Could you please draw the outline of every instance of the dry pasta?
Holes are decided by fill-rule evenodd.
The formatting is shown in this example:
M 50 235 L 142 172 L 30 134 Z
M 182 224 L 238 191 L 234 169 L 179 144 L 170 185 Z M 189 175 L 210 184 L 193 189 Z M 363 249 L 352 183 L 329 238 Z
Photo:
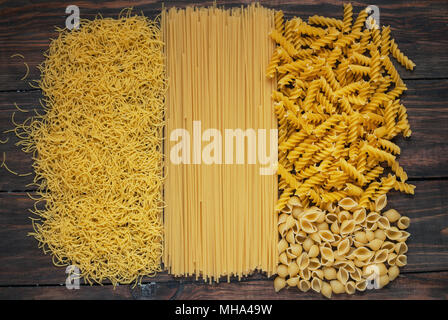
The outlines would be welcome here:
M 161 32 L 156 22 L 127 11 L 118 18 L 83 20 L 80 29 L 75 31 L 58 30 L 58 37 L 52 41 L 40 69 L 42 78 L 37 83 L 44 95 L 44 115 L 37 114 L 20 124 L 16 124 L 14 131 L 20 139 L 22 150 L 33 155 L 34 183 L 38 188 L 36 203 L 43 202 L 44 206 L 37 205 L 33 211 L 38 217 L 32 219 L 34 230 L 31 234 L 38 240 L 45 253 L 50 253 L 56 265 L 76 265 L 87 283 L 110 281 L 115 285 L 119 283 L 137 283 L 144 276 L 151 276 L 161 269 L 162 245 L 162 192 L 163 170 L 162 137 L 164 121 L 164 99 L 166 83 Z
M 213 128 L 224 134 L 224 129 L 277 129 L 273 103 L 269 96 L 276 85 L 264 77 L 265 70 L 275 70 L 275 65 L 281 62 L 283 54 L 290 55 L 292 46 L 284 36 L 277 37 L 277 41 L 289 45 L 285 53 L 274 52 L 275 45 L 266 35 L 275 25 L 283 26 L 280 14 L 274 21 L 274 11 L 255 5 L 227 10 L 215 7 L 201 8 L 171 9 L 162 13 L 162 25 L 166 41 L 167 71 L 170 81 L 167 97 L 167 134 L 180 127 L 193 134 L 193 121 L 201 121 L 202 130 Z M 193 165 L 173 164 L 170 151 L 175 144 L 168 134 L 165 147 L 167 155 L 167 177 L 164 189 L 167 206 L 164 213 L 165 238 L 164 263 L 170 273 L 177 276 L 192 275 L 211 281 L 220 281 L 220 277 L 241 277 L 259 269 L 270 275 L 276 272 L 278 258 L 277 247 L 277 216 L 272 214 L 274 209 L 287 210 L 292 189 L 286 188 L 275 208 L 277 197 L 277 180 L 275 175 L 260 176 L 260 166 L 253 164 L 197 164 Z M 289 270 L 280 268 L 278 272 L 284 272 L 295 276 L 298 272 L 297 267 L 291 265 Z M 285 179 L 291 184 L 295 180 L 285 166 Z M 274 283 L 277 288 L 285 287 L 285 281 L 278 280 Z M 268 67 L 270 56 L 274 53 L 275 59 Z M 288 241 L 293 241 L 291 232 L 286 236 Z M 296 250 L 291 249 L 290 256 L 298 254 Z M 281 259 L 290 260 L 285 252 Z M 280 139 L 284 133 L 280 127 Z M 283 248 L 284 243 L 279 243 L 279 248 Z
M 383 212 L 387 204 L 387 193 L 393 189 L 412 194 L 415 187 L 407 183 L 407 175 L 396 159 L 402 150 L 390 140 L 400 134 L 408 138 L 411 132 L 405 109 L 398 97 L 407 89 L 389 58 L 390 54 L 411 71 L 416 65 L 399 50 L 391 36 L 389 27 L 383 27 L 382 31 L 370 20 L 371 29 L 363 28 L 368 15 L 363 9 L 354 21 L 352 4 L 345 4 L 343 20 L 318 16 L 309 17 L 308 22 L 293 18 L 297 35 L 286 35 L 288 20 L 282 27 L 283 13 L 277 13 L 276 30 L 269 34 L 277 46 L 277 51 L 282 50 L 289 56 L 286 60 L 277 53 L 273 55 L 268 70 L 268 78 L 278 78 L 277 90 L 272 93 L 279 125 L 283 130 L 279 144 L 278 168 L 280 196 L 279 213 L 289 224 L 282 224 L 279 230 L 280 243 L 279 250 L 280 263 L 286 265 L 297 264 L 300 270 L 308 267 L 312 258 L 314 271 L 323 270 L 322 282 L 313 279 L 309 287 L 329 298 L 334 293 L 353 294 L 356 290 L 363 291 L 368 277 L 363 270 L 369 266 L 375 266 L 380 270 L 377 281 L 380 288 L 398 276 L 397 268 L 406 265 L 406 255 L 390 251 L 408 238 L 409 217 L 402 217 L 394 208 Z M 283 255 L 290 247 L 299 243 L 303 250 L 299 257 Z M 288 197 L 295 200 L 291 209 L 283 210 Z M 285 274 L 278 274 L 276 281 L 280 283 Z M 390 168 L 390 173 L 384 174 L 384 166 Z M 306 280 L 299 271 L 299 282 Z

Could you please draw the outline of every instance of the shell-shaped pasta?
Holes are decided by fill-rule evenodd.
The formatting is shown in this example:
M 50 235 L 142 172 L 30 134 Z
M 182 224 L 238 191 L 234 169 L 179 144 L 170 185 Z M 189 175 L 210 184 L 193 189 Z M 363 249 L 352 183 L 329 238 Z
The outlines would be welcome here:
M 285 265 L 289 265 L 289 264 L 291 261 L 287 256 L 286 252 L 284 252 L 279 255 L 279 262 Z
M 344 269 L 346 269 L 349 274 L 351 274 L 355 272 L 355 266 L 353 262 L 353 261 L 348 260 L 345 266 L 344 265 Z
M 346 270 L 345 268 L 340 268 L 337 273 L 337 279 L 344 285 L 346 284 L 349 278 L 349 274 Z
M 400 243 L 396 243 L 395 246 L 394 251 L 399 255 L 407 253 L 408 249 L 408 247 L 406 243 L 404 242 L 398 242 Z
M 318 256 L 319 254 L 319 248 L 316 244 L 312 245 L 308 252 L 308 254 L 309 258 L 314 258 Z
M 287 249 L 287 253 L 289 252 L 290 254 L 295 256 L 297 257 L 301 254 L 303 249 L 301 245 L 296 243 L 295 244 L 291 244 L 289 248 Z
M 359 247 L 352 252 L 351 255 L 354 259 L 356 259 L 360 261 L 365 261 L 371 258 L 374 253 L 365 247 Z
M 379 239 L 373 239 L 373 240 L 369 242 L 367 246 L 374 251 L 376 251 L 380 249 L 384 241 Z
M 383 213 L 383 214 L 389 221 L 389 222 L 393 223 L 399 220 L 401 216 L 395 209 L 390 209 Z
M 337 247 L 337 254 L 341 256 L 347 254 L 350 249 L 350 242 L 349 238 L 345 238 L 344 240 L 340 241 Z
M 303 213 L 304 211 L 302 207 L 293 207 L 292 212 L 291 211 L 292 216 L 296 219 L 299 219 Z
M 335 240 L 331 243 L 332 246 L 337 247 L 337 246 L 342 239 L 342 238 L 339 234 L 335 234 L 333 235 Z
M 374 239 L 375 237 L 375 235 L 374 231 L 370 230 L 366 230 L 366 237 L 368 241 L 370 241 Z
M 322 242 L 321 238 L 318 232 L 316 232 L 311 234 L 310 233 L 309 238 L 312 240 L 316 243 L 321 244 Z
M 361 268 L 371 263 L 370 258 L 365 261 L 362 261 L 358 259 L 354 259 L 353 261 L 356 267 Z
M 314 241 L 312 239 L 308 238 L 303 242 L 303 244 L 302 245 L 304 250 L 307 252 L 309 252 L 310 248 L 314 245 Z
M 398 239 L 396 240 L 399 242 L 403 242 L 407 240 L 410 235 L 410 233 L 405 231 L 401 231 L 401 237 Z
M 277 248 L 278 248 L 278 252 L 279 254 L 285 251 L 288 247 L 288 243 L 285 239 L 281 239 L 278 243 Z
M 329 202 L 326 207 L 326 210 L 331 213 L 332 213 L 336 212 L 337 208 L 335 204 L 333 202 Z
M 311 272 L 312 276 L 312 277 L 322 279 L 324 278 L 324 273 L 322 269 L 316 269 L 318 270 L 314 270 Z
M 381 195 L 375 199 L 375 211 L 379 212 L 381 211 L 386 207 L 387 203 L 387 198 L 386 194 L 383 194 Z
M 356 292 L 356 285 L 354 281 L 347 281 L 349 282 L 345 283 L 344 290 L 345 288 L 345 293 L 352 295 L 353 294 Z
M 319 293 L 321 292 L 322 284 L 322 280 L 319 278 L 317 278 L 313 277 L 311 281 L 311 289 L 316 292 Z
M 283 277 L 281 278 L 286 278 L 284 277 L 288 276 L 288 266 L 283 264 L 281 264 L 277 266 L 277 272 L 278 276 Z
M 295 236 L 295 242 L 299 244 L 305 243 L 303 242 L 306 241 L 307 237 L 306 233 L 303 231 L 299 231 Z
M 350 277 L 356 282 L 361 281 L 362 279 L 362 273 L 360 268 L 356 267 L 353 269 L 355 269 L 354 271 L 350 273 Z
M 360 291 L 362 292 L 366 290 L 367 286 L 367 281 L 365 280 L 361 280 L 356 282 L 356 290 Z
M 366 219 L 366 212 L 365 208 L 361 208 L 354 211 L 353 215 L 353 219 L 357 225 L 363 223 Z
M 309 258 L 306 252 L 302 252 L 302 253 L 297 259 L 297 265 L 298 265 L 300 270 L 302 270 L 308 267 L 309 263 Z
M 302 204 L 300 200 L 297 196 L 293 196 L 288 200 L 288 204 L 293 207 L 302 207 Z
M 321 258 L 329 262 L 334 262 L 334 254 L 331 248 L 325 247 L 326 246 L 321 246 L 320 249 L 321 254 Z
M 313 271 L 316 270 L 321 267 L 321 264 L 319 259 L 315 257 L 316 258 L 310 258 L 309 262 L 308 269 Z
M 293 230 L 289 230 L 286 234 L 285 239 L 288 243 L 293 244 L 291 243 L 295 243 L 295 232 L 294 234 Z
M 380 216 L 377 212 L 371 212 L 367 215 L 366 220 L 369 223 L 375 223 L 379 220 Z
M 279 276 L 280 277 L 276 277 L 274 281 L 274 286 L 275 292 L 278 292 L 286 286 L 286 282 L 285 279 Z
M 285 223 L 285 227 L 288 231 L 289 230 L 295 225 L 297 220 L 291 215 L 289 215 L 286 220 Z
M 288 273 L 290 277 L 295 277 L 299 272 L 299 267 L 296 262 L 291 262 L 288 266 Z
M 403 216 L 398 220 L 397 225 L 397 227 L 400 229 L 407 229 L 409 227 L 410 223 L 410 218 L 405 216 Z
M 390 252 L 387 259 L 387 262 L 390 266 L 394 266 L 396 264 L 396 260 L 398 255 L 396 253 L 392 252 Z
M 382 288 L 386 286 L 390 281 L 389 277 L 386 273 L 385 275 L 379 277 L 379 287 Z
M 382 263 L 387 261 L 388 255 L 389 253 L 387 249 L 383 249 L 381 250 L 380 250 L 375 253 L 375 257 L 374 259 L 375 263 Z
M 344 210 L 340 212 L 339 212 L 338 216 L 338 220 L 341 224 L 344 221 L 349 220 L 353 217 L 351 215 L 348 211 Z
M 341 199 L 337 204 L 345 210 L 352 210 L 352 209 L 357 207 L 358 205 L 358 203 L 356 201 L 349 197 L 348 197 Z
M 325 230 L 329 230 L 329 226 L 328 223 L 324 222 L 322 222 L 317 225 L 317 229 L 320 231 Z
M 342 236 L 347 235 L 353 233 L 355 226 L 356 225 L 354 220 L 345 220 L 341 222 L 340 233 Z
M 321 212 L 321 210 L 315 207 L 311 207 L 313 208 L 306 209 L 301 217 L 301 218 L 310 222 L 315 222 L 319 219 Z
M 395 244 L 392 242 L 388 241 L 384 241 L 381 247 L 381 249 L 386 249 L 390 252 L 393 252 L 395 248 Z
M 290 287 L 294 287 L 298 285 L 300 279 L 298 278 L 300 277 L 294 277 L 290 278 L 286 280 L 286 284 Z
M 355 231 L 354 238 L 355 240 L 361 243 L 368 243 L 368 238 L 367 240 L 366 232 L 362 231 L 357 231 L 356 233 Z
M 306 292 L 310 290 L 311 286 L 310 281 L 306 280 L 300 280 L 297 287 L 303 292 Z
M 333 231 L 333 234 L 338 234 L 340 231 L 339 223 L 336 221 L 335 221 L 331 224 L 330 229 L 332 233 Z
M 326 215 L 325 220 L 328 224 L 332 224 L 338 220 L 338 216 L 334 213 L 330 213 Z
M 377 225 L 380 229 L 385 230 L 389 229 L 390 227 L 390 223 L 388 219 L 386 217 L 382 216 L 378 219 L 377 224 Z
M 299 221 L 300 227 L 300 229 L 309 234 L 313 233 L 317 231 L 317 228 L 309 221 L 305 219 L 301 218 Z
M 344 284 L 340 282 L 341 281 L 335 279 L 330 281 L 330 285 L 332 289 L 332 291 L 336 294 L 340 294 L 345 292 L 345 288 Z
M 278 225 L 279 225 L 286 222 L 286 220 L 289 216 L 289 214 L 285 213 L 283 213 L 279 215 L 278 220 Z
M 374 233 L 375 239 L 378 239 L 383 241 L 386 240 L 386 235 L 384 231 L 385 230 L 377 229 Z
M 292 206 L 288 204 L 287 203 L 283 209 L 282 208 L 282 213 L 286 213 L 288 214 L 292 212 Z
M 311 270 L 310 272 L 309 268 L 305 268 L 305 269 L 299 271 L 299 274 L 302 279 L 309 280 L 311 277 Z
M 372 223 L 368 222 L 367 223 L 365 227 L 366 230 L 368 231 L 372 231 L 372 232 L 378 229 L 378 225 L 377 222 Z
M 391 281 L 395 280 L 398 276 L 400 272 L 398 267 L 396 266 L 391 266 L 388 271 L 388 273 L 390 281 Z
M 325 242 L 333 242 L 335 240 L 332 232 L 331 232 L 327 230 L 322 230 L 318 231 L 321 240 Z
M 282 238 L 285 237 L 285 236 L 287 232 L 288 231 L 286 227 L 286 223 L 280 223 L 278 227 L 278 231 L 280 235 Z
M 330 284 L 328 282 L 322 281 L 321 286 L 321 291 L 322 295 L 329 299 L 332 297 L 332 288 Z
M 402 267 L 406 265 L 407 263 L 407 256 L 403 254 L 399 254 L 401 255 L 398 255 L 396 260 L 396 264 L 398 267 Z
M 337 278 L 337 272 L 335 268 L 331 267 L 324 267 L 323 270 L 323 275 L 326 280 L 332 280 Z
M 397 229 L 397 230 L 396 230 L 392 228 L 385 230 L 386 237 L 392 240 L 397 240 L 402 237 L 402 232 Z

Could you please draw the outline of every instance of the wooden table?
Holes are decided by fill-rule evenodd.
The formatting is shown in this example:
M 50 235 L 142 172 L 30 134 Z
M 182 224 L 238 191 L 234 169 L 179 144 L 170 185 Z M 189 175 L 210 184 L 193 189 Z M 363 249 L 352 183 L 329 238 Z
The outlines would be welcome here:
M 411 182 L 417 186 L 415 197 L 394 193 L 389 197 L 391 206 L 411 217 L 408 263 L 397 280 L 381 290 L 370 290 L 353 296 L 339 295 L 335 299 L 448 299 L 448 66 L 448 4 L 447 0 L 429 1 L 382 0 L 374 2 L 380 7 L 381 24 L 391 25 L 392 36 L 397 39 L 400 48 L 418 64 L 413 73 L 398 68 L 409 89 L 401 99 L 407 107 L 413 134 L 410 140 L 397 139 L 402 151 L 400 162 L 408 173 Z M 2 169 L 0 175 L 0 298 L 39 299 L 228 299 L 322 299 L 319 294 L 289 289 L 276 294 L 271 280 L 260 274 L 256 274 L 241 281 L 233 280 L 229 283 L 209 284 L 191 279 L 177 279 L 163 272 L 152 279 L 145 279 L 144 283 L 156 283 L 133 288 L 125 284 L 114 289 L 110 284 L 99 286 L 82 285 L 79 290 L 67 290 L 65 269 L 53 266 L 50 255 L 44 255 L 34 239 L 26 234 L 32 230 L 28 209 L 34 205 L 25 192 L 33 193 L 33 189 L 26 187 L 32 178 L 15 176 Z M 0 131 L 12 128 L 11 117 L 15 109 L 14 102 L 26 110 L 39 109 L 40 90 L 29 88 L 28 81 L 20 81 L 26 70 L 22 59 L 9 57 L 16 53 L 23 54 L 30 67 L 29 79 L 39 79 L 39 73 L 36 67 L 42 60 L 50 38 L 55 36 L 54 26 L 63 27 L 66 19 L 65 9 L 70 3 L 80 6 L 81 18 L 93 18 L 98 11 L 104 16 L 116 17 L 122 8 L 132 6 L 151 18 L 160 13 L 161 1 L 142 0 L 138 1 L 20 1 L 3 1 L 0 5 Z M 288 17 L 297 16 L 304 18 L 316 14 L 342 18 L 342 4 L 338 1 L 273 1 L 261 1 L 266 6 L 283 10 Z M 18 140 L 10 134 L 8 143 L 0 145 L 0 153 L 6 152 L 7 162 L 12 169 L 21 173 L 30 172 L 31 158 L 14 145 Z M 187 6 L 187 1 L 166 1 L 166 6 Z M 357 1 L 353 3 L 356 13 L 369 2 Z M 240 5 L 235 1 L 217 1 L 226 6 Z M 16 113 L 16 120 L 24 120 L 27 114 Z M 200 3 L 210 5 L 212 1 Z

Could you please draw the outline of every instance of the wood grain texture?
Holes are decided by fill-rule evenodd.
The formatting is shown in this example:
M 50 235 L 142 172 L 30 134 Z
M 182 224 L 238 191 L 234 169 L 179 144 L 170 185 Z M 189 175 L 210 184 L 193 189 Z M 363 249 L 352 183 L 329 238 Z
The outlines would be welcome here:
M 448 80 L 428 80 L 424 81 L 408 81 L 409 90 L 404 94 L 402 102 L 407 107 L 413 135 L 409 140 L 398 136 L 395 140 L 402 149 L 402 155 L 397 159 L 407 172 L 410 178 L 431 178 L 448 177 L 448 168 L 447 164 L 448 154 L 448 145 L 445 140 L 448 135 L 448 109 L 446 105 L 448 98 Z M 1 131 L 12 128 L 11 117 L 15 111 L 14 118 L 18 122 L 22 121 L 34 113 L 33 109 L 42 110 L 39 104 L 40 90 L 28 92 L 0 92 L 0 127 Z M 30 154 L 24 154 L 15 144 L 19 140 L 11 133 L 7 135 L 0 134 L 1 141 L 9 137 L 8 143 L 0 146 L 0 157 L 3 150 L 6 155 L 6 162 L 9 167 L 19 173 L 29 173 L 32 163 Z M 25 186 L 32 181 L 32 176 L 22 177 L 15 176 L 0 168 L 0 191 L 21 191 L 31 189 Z M 22 108 L 30 112 L 21 114 L 14 106 L 15 102 Z
M 25 74 L 25 67 L 21 58 L 9 58 L 12 54 L 21 53 L 30 67 L 30 75 L 28 79 L 36 79 L 40 76 L 36 67 L 43 59 L 43 52 L 48 48 L 49 39 L 56 36 L 55 26 L 64 27 L 66 18 L 65 9 L 72 1 L 58 1 L 57 3 L 49 1 L 3 1 L 0 13 L 0 62 L 2 69 L 0 76 L 0 90 L 29 89 L 27 83 L 19 80 Z M 380 22 L 384 25 L 391 25 L 392 35 L 397 41 L 400 47 L 417 65 L 415 72 L 407 72 L 400 68 L 403 78 L 434 78 L 448 77 L 448 58 L 447 49 L 448 39 L 445 35 L 448 31 L 448 3 L 444 0 L 432 1 L 428 3 L 421 1 L 393 1 L 381 0 L 374 3 L 380 8 Z M 99 12 L 105 17 L 116 17 L 121 9 L 132 6 L 138 11 L 143 11 L 146 16 L 153 18 L 159 14 L 162 7 L 162 1 L 143 0 L 139 1 L 102 1 L 93 2 L 83 1 L 75 2 L 80 7 L 81 17 L 91 19 Z M 276 9 L 282 9 L 288 17 L 297 16 L 305 19 L 309 16 L 317 14 L 332 17 L 341 18 L 343 12 L 342 2 L 334 0 L 320 1 L 274 1 L 259 1 L 264 5 Z M 167 7 L 175 6 L 182 7 L 191 4 L 210 5 L 214 2 L 165 1 Z M 217 1 L 218 5 L 237 6 L 251 1 Z M 357 1 L 353 3 L 356 15 L 362 7 L 372 4 L 368 1 Z
M 446 195 L 448 191 L 448 180 L 436 180 L 434 181 L 416 181 L 417 188 L 415 196 L 406 196 L 395 192 L 391 192 L 389 207 L 395 208 L 404 215 L 408 215 L 411 219 L 411 225 L 408 231 L 412 234 L 409 241 L 408 265 L 402 269 L 402 273 L 437 271 L 448 271 L 448 199 Z M 29 199 L 25 193 L 0 193 L 0 236 L 1 240 L 0 247 L 0 286 L 13 285 L 27 285 L 64 284 L 66 279 L 65 268 L 53 266 L 49 255 L 44 255 L 34 238 L 26 235 L 33 230 L 27 209 L 32 208 L 33 201 Z M 177 279 L 163 272 L 152 278 L 144 281 L 166 282 L 192 280 L 192 278 L 183 278 Z M 247 280 L 253 281 L 267 278 L 260 274 L 255 274 Z
M 324 299 L 321 294 L 311 291 L 304 293 L 295 288 L 285 289 L 277 293 L 274 292 L 272 281 L 265 280 L 224 283 L 210 285 L 202 283 L 157 283 L 156 289 L 153 294 L 146 294 L 144 288 L 138 287 L 133 288 L 122 285 L 114 289 L 111 285 L 101 286 L 81 286 L 79 290 L 69 290 L 62 286 L 14 287 L 0 287 L 0 299 L 99 299 L 103 300 L 124 299 L 149 300 L 165 300 L 169 299 L 178 300 L 242 300 L 246 299 L 267 300 L 311 300 Z M 351 295 L 344 294 L 334 295 L 332 299 L 339 300 L 392 299 L 448 299 L 448 272 L 402 274 L 395 280 L 380 290 L 369 290 Z

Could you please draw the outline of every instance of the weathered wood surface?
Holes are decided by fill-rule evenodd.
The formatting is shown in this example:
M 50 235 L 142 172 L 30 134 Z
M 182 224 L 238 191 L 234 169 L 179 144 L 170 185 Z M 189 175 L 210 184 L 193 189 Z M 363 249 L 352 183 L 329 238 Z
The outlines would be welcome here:
M 36 79 L 40 76 L 36 66 L 43 61 L 43 53 L 48 47 L 49 39 L 56 36 L 55 26 L 64 27 L 66 17 L 65 8 L 74 2 L 68 1 L 51 2 L 47 1 L 3 1 L 0 5 L 0 62 L 2 69 L 0 76 L 0 90 L 12 90 L 29 88 L 26 82 L 19 80 L 25 74 L 25 67 L 21 58 L 10 58 L 11 54 L 19 53 L 25 55 L 25 61 L 30 65 L 30 74 L 29 79 Z M 448 71 L 448 56 L 446 52 L 448 41 L 448 3 L 444 0 L 426 2 L 422 1 L 394 1 L 383 0 L 374 2 L 380 8 L 380 23 L 384 25 L 391 25 L 392 35 L 398 42 L 400 48 L 418 65 L 414 72 L 407 72 L 400 68 L 403 73 L 403 78 L 440 78 L 447 77 Z M 80 7 L 81 18 L 93 18 L 97 13 L 101 13 L 104 17 L 116 17 L 123 8 L 133 6 L 136 11 L 141 12 L 150 17 L 154 17 L 159 14 L 163 3 L 168 7 L 174 6 L 183 7 L 190 4 L 212 5 L 212 1 L 158 1 L 144 0 L 142 1 L 97 1 L 93 2 L 83 1 L 75 3 Z M 341 18 L 343 11 L 341 1 L 259 1 L 264 5 L 277 9 L 282 9 L 288 17 L 298 16 L 304 19 L 315 14 Z M 237 6 L 251 1 L 217 1 L 218 5 Z M 367 1 L 354 1 L 355 13 L 371 3 Z
M 400 48 L 418 64 L 414 72 L 399 69 L 409 88 L 401 101 L 407 106 L 413 134 L 410 140 L 396 139 L 403 150 L 399 160 L 417 187 L 415 197 L 395 193 L 390 196 L 390 206 L 411 217 L 408 263 L 398 279 L 382 290 L 373 290 L 353 296 L 341 295 L 335 299 L 448 299 L 448 165 L 448 58 L 448 4 L 447 0 L 425 1 L 393 1 L 380 0 L 375 3 L 380 8 L 381 24 L 390 25 Z M 63 285 L 66 279 L 65 268 L 53 267 L 50 256 L 43 254 L 35 239 L 26 235 L 32 230 L 29 210 L 33 204 L 24 191 L 34 191 L 26 186 L 33 178 L 16 176 L 0 169 L 0 299 L 229 299 L 320 299 L 319 294 L 285 290 L 278 294 L 274 293 L 271 280 L 258 273 L 243 280 L 210 285 L 190 278 L 177 279 L 164 272 L 153 278 L 144 281 L 156 281 L 156 293 L 150 297 L 138 287 L 123 285 L 113 289 L 112 285 L 98 286 L 81 286 L 81 290 L 67 290 Z M 55 26 L 64 27 L 65 9 L 72 1 L 19 1 L 0 1 L 0 64 L 2 68 L 0 75 L 0 132 L 12 128 L 11 117 L 14 111 L 17 122 L 23 121 L 34 109 L 39 110 L 40 91 L 28 87 L 28 81 L 40 77 L 36 66 L 43 61 L 43 53 L 48 47 L 49 39 L 56 36 Z M 104 17 L 116 17 L 121 9 L 132 6 L 150 17 L 155 17 L 160 11 L 163 1 L 140 0 L 136 1 L 86 1 L 76 2 L 81 10 L 81 17 L 91 19 L 100 11 Z M 343 4 L 338 1 L 271 1 L 260 1 L 264 5 L 284 11 L 287 17 L 298 16 L 304 18 L 316 14 L 341 18 Z M 0 134 L 0 140 L 10 137 L 6 144 L 0 144 L 0 158 L 5 151 L 7 166 L 19 173 L 29 173 L 32 164 L 30 155 L 23 154 L 15 144 L 18 140 L 13 134 Z M 164 1 L 167 7 L 175 6 L 184 7 L 189 4 L 210 5 L 214 2 Z M 20 80 L 26 71 L 22 59 L 9 57 L 15 53 L 21 53 L 30 67 L 30 74 L 25 82 Z M 250 1 L 217 1 L 218 5 L 236 6 Z M 353 3 L 356 13 L 370 2 L 358 1 Z M 30 113 L 21 113 L 15 109 L 14 102 Z
M 215 284 L 211 285 L 202 283 L 158 283 L 153 294 L 148 294 L 140 287 L 133 288 L 128 285 L 121 285 L 114 289 L 111 285 L 101 286 L 82 286 L 77 290 L 69 290 L 62 286 L 11 287 L 0 288 L 0 299 L 102 299 L 106 300 L 123 299 L 152 300 L 156 299 L 191 300 L 241 300 L 245 299 L 258 300 L 281 300 L 290 299 L 311 300 L 324 299 L 320 294 L 312 291 L 304 293 L 295 288 L 285 289 L 278 293 L 274 292 L 271 280 L 258 280 L 256 281 L 249 281 Z M 448 298 L 448 272 L 439 272 L 435 273 L 417 273 L 400 275 L 397 279 L 380 290 L 368 290 L 351 295 L 344 294 L 332 296 L 336 300 L 398 299 L 402 300 L 417 299 L 430 299 L 439 300 Z

